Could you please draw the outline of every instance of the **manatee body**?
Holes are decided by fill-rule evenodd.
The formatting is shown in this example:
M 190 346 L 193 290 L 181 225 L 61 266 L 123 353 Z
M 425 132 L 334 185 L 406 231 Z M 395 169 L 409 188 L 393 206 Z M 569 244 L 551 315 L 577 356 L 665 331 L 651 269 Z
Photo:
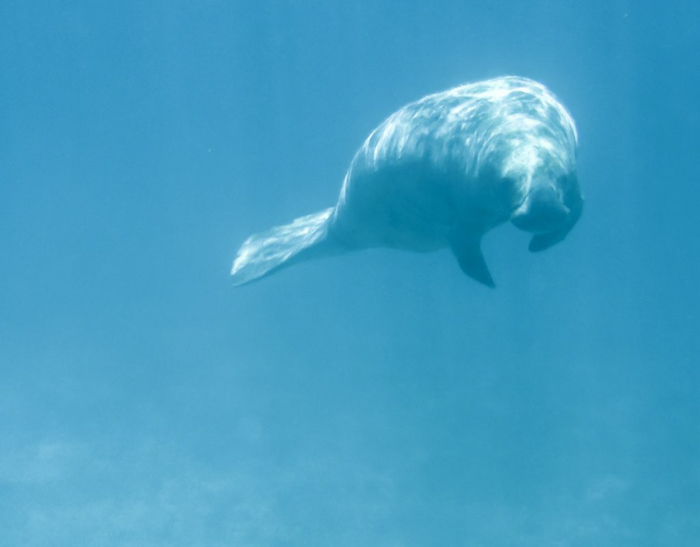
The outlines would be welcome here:
M 483 234 L 509 220 L 517 227 L 533 234 L 529 247 L 532 252 L 543 250 L 562 240 L 579 219 L 584 205 L 576 174 L 576 129 L 570 114 L 544 86 L 532 80 L 515 77 L 504 77 L 458 87 L 425 97 L 398 110 L 370 134 L 351 162 L 336 206 L 250 237 L 239 250 L 231 271 L 234 284 L 241 285 L 261 278 L 300 261 L 374 247 L 386 247 L 424 252 L 450 247 L 464 273 L 487 286 L 495 286 L 480 249 Z

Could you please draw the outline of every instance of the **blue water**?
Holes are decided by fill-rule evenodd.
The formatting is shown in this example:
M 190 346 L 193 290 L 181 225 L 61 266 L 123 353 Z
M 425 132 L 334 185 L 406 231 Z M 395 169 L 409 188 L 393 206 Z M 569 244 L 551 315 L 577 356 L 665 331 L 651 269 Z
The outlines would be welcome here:
M 544 547 L 696 546 L 700 535 L 700 298 L 699 187 L 700 3 L 685 1 L 387 1 L 79 1 L 4 1 L 0 10 L 0 546 L 403 546 Z M 570 110 L 580 130 L 579 177 L 587 201 L 584 216 L 564 243 L 540 255 L 527 253 L 527 235 L 507 225 L 487 235 L 483 248 L 499 288 L 490 291 L 464 276 L 448 251 L 425 255 L 377 250 L 300 265 L 251 286 L 232 289 L 227 277 L 236 249 L 249 234 L 334 205 L 347 164 L 368 133 L 390 113 L 427 93 L 504 74 L 528 76 L 546 84 Z

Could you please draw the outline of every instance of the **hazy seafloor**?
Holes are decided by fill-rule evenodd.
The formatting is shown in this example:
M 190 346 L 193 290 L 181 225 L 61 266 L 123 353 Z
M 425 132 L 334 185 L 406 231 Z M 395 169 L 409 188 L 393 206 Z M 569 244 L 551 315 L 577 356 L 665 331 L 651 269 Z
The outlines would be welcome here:
M 324 1 L 310 0 L 122 2 L 31 0 L 0 5 L 0 546 L 267 546 L 695 547 L 700 536 L 700 257 L 698 203 L 700 4 L 689 1 Z M 483 246 L 498 288 L 487 290 L 464 276 L 448 251 L 424 255 L 377 250 L 297 266 L 251 286 L 233 289 L 227 275 L 237 247 L 250 234 L 333 205 L 352 154 L 372 129 L 398 107 L 433 91 L 505 74 L 525 75 L 545 83 L 571 111 L 580 130 L 579 177 L 587 201 L 583 218 L 564 243 L 540 255 L 527 253 L 527 235 L 508 225 L 489 234 Z

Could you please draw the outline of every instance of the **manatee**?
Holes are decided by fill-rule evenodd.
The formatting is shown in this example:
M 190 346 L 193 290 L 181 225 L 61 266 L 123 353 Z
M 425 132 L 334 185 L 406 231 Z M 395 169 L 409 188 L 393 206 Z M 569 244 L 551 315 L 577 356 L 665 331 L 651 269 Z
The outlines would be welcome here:
M 423 253 L 449 247 L 464 273 L 488 287 L 495 286 L 481 250 L 481 240 L 488 231 L 508 221 L 532 235 L 528 250 L 538 253 L 563 240 L 581 216 L 584 202 L 576 173 L 577 132 L 571 115 L 546 87 L 530 79 L 509 76 L 468 84 L 427 96 L 398 110 L 376 128 L 356 153 L 346 173 L 337 205 L 249 237 L 240 247 L 231 272 L 234 285 L 250 283 L 298 262 L 381 246 Z

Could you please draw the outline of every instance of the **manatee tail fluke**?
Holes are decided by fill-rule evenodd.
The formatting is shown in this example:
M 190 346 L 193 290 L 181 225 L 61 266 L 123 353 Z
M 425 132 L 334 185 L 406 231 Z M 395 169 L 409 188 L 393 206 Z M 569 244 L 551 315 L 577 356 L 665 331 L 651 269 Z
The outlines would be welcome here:
M 234 286 L 243 285 L 267 276 L 283 268 L 303 261 L 342 253 L 343 249 L 328 238 L 328 227 L 334 207 L 317 213 L 298 218 L 289 224 L 276 227 L 249 237 L 239 249 L 231 271 Z

